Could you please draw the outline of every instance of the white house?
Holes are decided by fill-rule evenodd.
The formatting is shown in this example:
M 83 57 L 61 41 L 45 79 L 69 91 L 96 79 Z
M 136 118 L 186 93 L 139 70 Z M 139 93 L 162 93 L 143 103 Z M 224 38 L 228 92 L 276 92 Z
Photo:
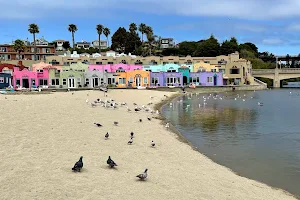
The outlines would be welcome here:
M 68 41 L 62 40 L 55 40 L 52 42 L 56 43 L 56 47 L 57 45 L 56 50 L 57 51 L 61 51 L 65 50 L 63 47 L 63 43 Z
M 100 40 L 100 45 L 101 49 L 105 49 L 108 48 L 108 45 L 106 40 Z M 93 47 L 95 48 L 99 48 L 99 41 L 98 40 L 94 40 L 92 43 Z

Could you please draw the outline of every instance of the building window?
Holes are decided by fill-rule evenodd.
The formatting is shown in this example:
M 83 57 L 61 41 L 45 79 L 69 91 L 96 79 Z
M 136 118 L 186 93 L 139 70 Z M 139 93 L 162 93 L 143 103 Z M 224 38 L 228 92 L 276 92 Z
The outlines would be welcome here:
M 224 73 L 225 73 L 225 69 L 219 69 L 219 72 Z
M 211 69 L 211 72 L 216 72 L 216 69 Z
M 131 83 L 133 83 L 133 78 L 131 76 L 129 79 L 130 84 Z
M 9 79 L 10 78 L 6 77 L 6 83 L 9 83 Z
M 43 69 L 38 69 L 37 72 L 42 73 L 43 73 Z
M 96 65 L 102 65 L 102 62 L 96 62 Z
M 48 80 L 46 79 L 39 79 L 39 85 L 43 86 L 47 86 L 48 84 Z
M 207 77 L 207 81 L 208 83 L 212 83 L 213 81 L 213 77 Z
M 173 69 L 169 69 L 169 70 L 166 71 L 168 72 L 175 72 L 177 71 Z
M 51 85 L 59 85 L 59 79 L 51 79 Z
M 193 83 L 199 83 L 200 80 L 199 77 L 190 77 L 190 82 Z
M 0 83 L 4 83 L 4 77 L 0 77 Z
M 121 63 L 126 64 L 128 63 L 124 60 L 122 60 Z
M 67 84 L 67 80 L 65 79 L 63 79 L 63 85 L 66 85 Z
M 144 84 L 148 84 L 148 78 L 146 77 L 144 77 Z
M 77 78 L 77 84 L 80 85 L 81 83 L 81 79 L 79 78 Z
M 89 79 L 87 77 L 85 80 L 85 84 L 88 85 L 89 85 Z
M 151 83 L 155 85 L 157 85 L 159 82 L 159 78 L 158 77 L 155 77 L 151 78 Z
M 168 62 L 163 62 L 163 66 L 164 65 L 168 64 Z
M 240 74 L 240 69 L 236 68 L 231 68 L 230 70 L 230 74 Z
M 115 64 L 112 62 L 108 62 L 108 64 Z
M 20 79 L 16 79 L 16 85 L 20 86 Z
M 118 83 L 121 84 L 126 84 L 126 78 L 119 78 L 118 81 L 119 79 Z

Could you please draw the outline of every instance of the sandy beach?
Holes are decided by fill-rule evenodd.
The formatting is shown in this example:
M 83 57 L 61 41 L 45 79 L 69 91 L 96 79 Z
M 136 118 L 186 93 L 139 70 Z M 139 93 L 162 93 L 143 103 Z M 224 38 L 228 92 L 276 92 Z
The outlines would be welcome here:
M 228 169 L 213 162 L 205 156 L 194 150 L 189 145 L 178 140 L 176 134 L 166 129 L 158 119 L 147 120 L 147 118 L 156 116 L 143 111 L 137 113 L 133 112 L 127 112 L 126 106 L 118 109 L 106 109 L 100 106 L 93 108 L 86 103 L 86 99 L 93 101 L 99 98 L 106 99 L 101 91 L 77 91 L 73 96 L 71 92 L 59 92 L 50 94 L 34 95 L 0 95 L 1 120 L 0 139 L 1 172 L 0 199 L 19 199 L 26 200 L 39 199 L 56 200 L 61 199 L 102 200 L 149 200 L 161 200 L 165 199 L 192 200 L 288 200 L 297 199 L 281 190 L 272 188 L 266 185 L 237 175 Z M 113 98 L 117 102 L 126 102 L 133 111 L 133 101 L 140 106 L 148 104 L 152 95 L 154 103 L 161 102 L 165 95 L 170 96 L 174 93 L 144 90 L 109 90 L 107 99 Z M 71 169 L 80 156 L 83 156 L 83 168 L 81 173 L 74 173 Z M 145 168 L 149 168 L 147 181 L 137 181 L 136 175 L 143 172 Z M 106 161 L 109 155 L 119 165 L 114 169 L 108 168 Z M 127 145 L 132 130 L 135 135 L 133 145 Z M 103 124 L 101 128 L 94 126 L 94 121 Z M 111 137 L 107 140 L 103 139 L 107 131 Z M 151 148 L 151 140 L 156 142 L 157 147 Z M 118 121 L 120 125 L 114 126 L 113 121 Z M 139 122 L 140 117 L 144 122 Z

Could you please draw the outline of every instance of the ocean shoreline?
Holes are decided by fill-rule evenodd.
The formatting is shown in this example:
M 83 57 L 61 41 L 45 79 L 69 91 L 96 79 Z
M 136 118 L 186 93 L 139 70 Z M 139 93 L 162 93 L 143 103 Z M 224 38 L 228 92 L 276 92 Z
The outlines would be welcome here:
M 274 190 L 279 190 L 285 193 L 290 196 L 292 196 L 299 200 L 300 200 L 300 196 L 298 196 L 287 191 L 281 188 L 278 188 L 257 180 L 249 178 L 238 173 L 234 171 L 230 168 L 220 164 L 216 162 L 212 159 L 203 153 L 189 141 L 185 138 L 181 132 L 170 122 L 168 120 L 163 114 L 162 112 L 162 108 L 176 99 L 186 95 L 190 93 L 182 93 L 176 92 L 176 93 L 162 101 L 154 105 L 154 109 L 159 111 L 159 116 L 161 117 L 157 117 L 155 118 L 161 120 L 161 125 L 168 123 L 170 124 L 170 128 L 169 130 L 174 133 L 175 133 L 176 137 L 177 140 L 188 145 L 192 148 L 192 150 L 196 151 L 202 155 L 203 156 L 210 160 L 214 163 L 218 165 L 226 168 L 232 172 L 236 175 L 265 185 L 272 188 Z M 224 93 L 225 91 L 205 91 L 201 92 L 197 92 L 200 94 L 219 93 Z

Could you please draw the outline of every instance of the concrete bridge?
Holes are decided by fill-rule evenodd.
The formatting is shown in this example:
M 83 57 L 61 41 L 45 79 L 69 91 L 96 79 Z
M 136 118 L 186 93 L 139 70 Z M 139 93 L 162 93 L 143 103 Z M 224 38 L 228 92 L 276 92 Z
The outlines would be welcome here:
M 253 77 L 259 77 L 271 79 L 273 80 L 273 87 L 278 88 L 280 88 L 281 84 L 280 83 L 281 80 L 293 78 L 300 78 L 300 68 L 290 68 L 280 69 L 277 68 L 273 69 L 253 69 L 252 72 Z

